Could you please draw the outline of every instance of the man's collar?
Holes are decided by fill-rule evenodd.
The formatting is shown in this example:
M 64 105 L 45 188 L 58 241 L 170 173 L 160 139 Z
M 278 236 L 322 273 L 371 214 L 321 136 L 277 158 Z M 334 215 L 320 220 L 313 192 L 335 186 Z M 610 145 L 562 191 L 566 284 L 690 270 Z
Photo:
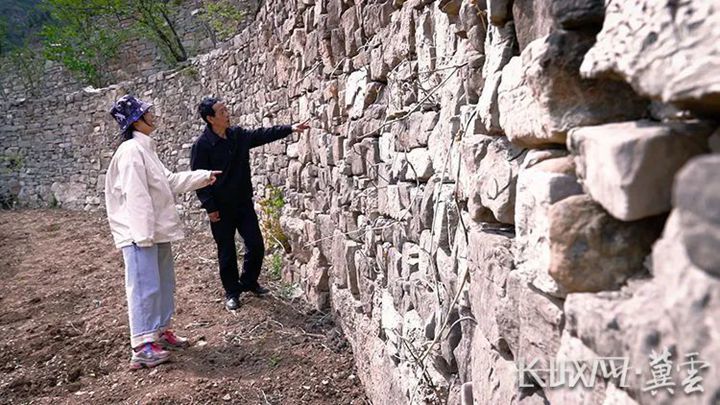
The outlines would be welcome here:
M 204 132 L 205 135 L 213 147 L 214 146 L 223 138 L 222 138 L 215 133 L 212 129 L 210 125 L 206 125 Z M 230 131 L 226 130 L 226 136 L 229 136 Z
M 141 132 L 137 131 L 133 131 L 133 138 L 144 147 L 149 150 L 155 151 L 156 147 L 156 141 L 147 135 Z

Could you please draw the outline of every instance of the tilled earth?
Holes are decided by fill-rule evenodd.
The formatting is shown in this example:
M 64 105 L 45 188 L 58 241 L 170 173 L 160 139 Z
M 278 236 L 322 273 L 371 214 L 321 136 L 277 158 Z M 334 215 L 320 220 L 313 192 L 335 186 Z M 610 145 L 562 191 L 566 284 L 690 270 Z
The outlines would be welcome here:
M 241 308 L 234 313 L 224 310 L 220 283 L 216 268 L 214 243 L 206 232 L 189 233 L 186 239 L 173 245 L 177 282 L 175 328 L 179 334 L 189 337 L 193 344 L 186 350 L 173 353 L 173 361 L 153 369 L 129 371 L 128 364 L 130 356 L 122 254 L 113 246 L 107 222 L 102 215 L 60 210 L 0 210 L 0 393 L 0 404 L 113 403 L 196 404 L 215 403 L 250 404 L 368 404 L 353 364 L 352 352 L 330 316 L 310 309 L 300 301 L 285 299 L 287 287 L 264 279 L 274 292 L 267 298 L 243 296 Z

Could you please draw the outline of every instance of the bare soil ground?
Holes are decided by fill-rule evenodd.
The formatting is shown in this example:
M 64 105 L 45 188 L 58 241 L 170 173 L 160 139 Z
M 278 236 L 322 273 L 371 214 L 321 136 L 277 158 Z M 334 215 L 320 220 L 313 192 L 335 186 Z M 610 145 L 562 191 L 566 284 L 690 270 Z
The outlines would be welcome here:
M 177 278 L 175 327 L 178 333 L 190 337 L 194 345 L 183 351 L 175 352 L 172 362 L 150 370 L 128 371 L 130 356 L 122 256 L 113 246 L 107 222 L 102 215 L 60 210 L 0 211 L 0 404 L 115 403 L 191 404 L 220 403 L 247 404 L 368 404 L 354 368 L 351 350 L 330 316 L 307 308 L 303 302 L 283 300 L 277 292 L 266 298 L 243 296 L 241 308 L 234 314 L 224 310 L 220 283 L 216 268 L 214 243 L 205 231 L 189 234 L 185 240 L 173 245 Z M 265 280 L 275 293 L 281 286 Z

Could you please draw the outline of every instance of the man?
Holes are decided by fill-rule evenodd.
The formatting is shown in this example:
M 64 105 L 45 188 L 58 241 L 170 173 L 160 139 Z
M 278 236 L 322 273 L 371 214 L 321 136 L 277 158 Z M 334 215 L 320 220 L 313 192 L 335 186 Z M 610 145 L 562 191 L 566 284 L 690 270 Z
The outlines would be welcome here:
M 259 284 L 258 280 L 264 256 L 264 244 L 252 198 L 253 194 L 251 175 L 249 149 L 281 139 L 294 132 L 301 132 L 310 127 L 305 123 L 289 126 L 278 126 L 248 130 L 235 126 L 230 126 L 230 119 L 227 107 L 220 99 L 208 97 L 202 100 L 198 109 L 200 115 L 207 125 L 203 133 L 193 145 L 191 156 L 191 166 L 193 170 L 201 169 L 222 171 L 215 184 L 198 190 L 197 195 L 208 215 L 213 236 L 217 244 L 220 276 L 226 296 L 225 306 L 229 310 L 236 310 L 239 306 L 239 296 L 242 292 L 249 291 L 259 295 L 267 294 L 268 290 Z M 236 230 L 244 240 L 245 248 L 242 276 L 238 272 L 235 236 Z

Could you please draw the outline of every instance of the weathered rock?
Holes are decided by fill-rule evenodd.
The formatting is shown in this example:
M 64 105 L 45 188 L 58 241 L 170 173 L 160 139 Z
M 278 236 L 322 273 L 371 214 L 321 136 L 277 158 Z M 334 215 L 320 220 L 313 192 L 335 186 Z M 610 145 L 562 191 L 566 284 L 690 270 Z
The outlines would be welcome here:
M 550 403 L 565 404 L 606 404 L 605 399 L 607 395 L 606 381 L 601 377 L 603 369 L 599 368 L 594 379 L 590 372 L 594 364 L 604 363 L 600 367 L 608 367 L 609 360 L 603 360 L 580 340 L 570 335 L 567 330 L 564 330 L 561 339 L 557 355 L 554 359 L 545 359 L 533 369 L 547 368 L 547 362 L 554 361 L 557 368 L 566 367 L 566 372 L 570 375 L 581 373 L 585 379 L 580 381 L 571 388 L 568 375 L 559 378 L 555 377 L 555 380 L 563 381 L 562 385 L 558 387 L 545 389 L 544 392 Z M 550 387 L 552 382 L 550 375 L 546 372 L 538 372 L 545 387 Z M 578 371 L 578 369 L 586 365 L 587 369 Z
M 570 157 L 549 158 L 534 165 L 526 164 L 519 172 L 517 182 L 517 195 L 515 207 L 515 228 L 516 232 L 515 261 L 519 271 L 528 275 L 534 285 L 542 291 L 554 296 L 562 297 L 565 293 L 549 275 L 551 252 L 549 236 L 549 212 L 551 205 L 573 195 L 582 194 L 582 189 L 575 176 L 573 163 Z M 539 153 L 533 151 L 527 155 L 526 161 L 532 161 Z
M 428 138 L 438 119 L 438 114 L 433 111 L 422 112 L 418 111 L 410 114 L 407 119 L 393 125 L 392 132 L 396 137 L 399 151 L 409 150 L 414 148 L 427 146 Z
M 505 310 L 510 305 L 506 290 L 508 274 L 513 270 L 513 259 L 511 249 L 512 239 L 505 235 L 495 233 L 485 232 L 472 227 L 469 234 L 468 265 L 470 276 L 470 303 L 473 316 L 476 322 L 476 332 L 481 333 L 488 342 L 498 351 L 502 348 L 507 347 L 508 330 L 516 327 L 515 321 L 509 318 L 510 314 Z M 511 333 L 517 335 L 517 331 Z
M 476 2 L 468 0 L 464 0 L 459 11 L 459 20 L 458 25 L 473 47 L 477 51 L 484 55 L 484 43 L 486 31 L 486 19 L 481 17 L 481 12 L 480 5 Z
M 691 1 L 680 3 L 670 0 L 647 0 L 627 1 L 613 0 L 607 2 L 605 19 L 602 30 L 597 37 L 597 42 L 585 57 L 580 70 L 584 77 L 621 76 L 640 94 L 675 104 L 684 109 L 689 109 L 697 113 L 716 117 L 720 111 L 720 78 L 714 73 L 720 66 L 720 56 L 716 51 L 720 35 L 715 28 L 720 24 L 720 10 L 710 1 Z
M 319 310 L 323 310 L 328 308 L 330 304 L 329 300 L 328 265 L 325 257 L 321 254 L 319 248 L 314 248 L 311 258 L 307 265 L 307 269 L 306 280 L 302 280 L 305 286 L 305 296 L 308 302 L 314 307 Z
M 304 263 L 308 262 L 312 254 L 312 247 L 306 246 L 307 240 L 306 231 L 306 224 L 302 219 L 290 217 L 283 215 L 280 220 L 280 222 L 283 232 L 288 236 L 288 240 L 290 244 L 293 255 L 296 259 L 300 259 Z
M 345 86 L 345 106 L 350 112 L 352 118 L 357 118 L 361 116 L 363 111 L 367 105 L 365 103 L 367 88 L 369 83 L 366 69 L 361 69 L 354 72 L 348 76 L 346 85 Z
M 503 357 L 491 348 L 486 339 L 480 333 L 475 333 L 473 339 L 473 373 L 472 386 L 474 403 L 479 404 L 511 403 L 526 404 L 540 404 L 544 402 L 538 395 L 534 395 L 520 399 L 521 394 L 518 388 L 518 373 L 515 363 L 512 359 Z
M 512 3 L 512 14 L 516 29 L 516 36 L 520 51 L 524 50 L 530 42 L 538 38 L 544 37 L 552 32 L 554 23 L 551 14 L 553 4 L 565 2 L 562 0 L 558 1 L 544 0 L 514 0 Z
M 505 308 L 508 313 L 504 351 L 511 352 L 516 360 L 522 359 L 526 364 L 533 359 L 549 359 L 555 357 L 560 345 L 561 334 L 564 324 L 563 302 L 556 298 L 545 294 L 535 289 L 529 284 L 530 280 L 518 271 L 511 271 L 508 276 L 507 291 L 508 299 Z
M 500 134 L 501 130 L 498 106 L 498 90 L 501 80 L 503 67 L 507 64 L 516 52 L 516 43 L 514 35 L 514 24 L 510 22 L 501 27 L 490 26 L 487 31 L 487 35 L 485 40 L 484 51 L 486 56 L 482 71 L 482 74 L 485 79 L 484 86 L 480 95 L 477 106 L 478 114 L 487 134 Z
M 605 5 L 603 0 L 563 0 L 561 1 L 552 1 L 551 14 L 556 25 L 560 28 L 568 30 L 585 30 L 600 31 L 605 14 Z
M 461 177 L 460 182 L 466 185 L 465 191 L 468 201 L 468 210 L 474 220 L 479 221 L 486 219 L 485 210 L 489 210 L 497 221 L 504 223 L 514 223 L 515 193 L 518 168 L 525 155 L 525 151 L 513 145 L 505 138 L 479 135 L 466 138 L 461 146 L 461 155 L 464 168 L 462 172 L 466 178 Z
M 436 186 L 434 197 L 435 202 L 434 215 L 432 223 L 432 228 L 438 248 L 444 249 L 448 252 L 450 252 L 454 242 L 454 238 L 459 220 L 459 214 L 457 206 L 455 202 L 453 188 L 445 186 L 441 183 Z
M 711 126 L 698 122 L 679 123 L 681 122 L 658 123 L 647 121 L 636 121 L 573 129 L 567 144 L 576 157 L 577 172 L 590 195 L 615 217 L 622 220 L 630 221 L 666 212 L 670 210 L 672 185 L 675 174 L 690 158 L 707 151 L 707 139 L 712 130 Z
M 400 177 L 400 180 L 407 181 L 416 181 L 425 182 L 433 175 L 434 171 L 428 150 L 424 148 L 416 148 L 405 154 L 400 154 L 399 162 L 406 162 L 408 169 L 403 171 L 404 175 Z
M 689 161 L 676 177 L 673 198 L 674 203 L 681 227 L 680 231 L 687 256 L 693 265 L 706 271 L 716 276 L 720 276 L 720 176 L 720 155 L 715 154 L 695 158 Z
M 549 211 L 549 234 L 551 253 L 549 273 L 554 280 L 568 292 L 593 292 L 618 288 L 632 275 L 642 271 L 645 258 L 649 253 L 651 245 L 660 235 L 664 218 L 654 217 L 631 223 L 622 222 L 612 217 L 588 196 L 581 195 L 569 197 L 552 205 Z
M 720 327 L 715 321 L 720 315 L 720 280 L 693 266 L 686 254 L 681 241 L 681 226 L 677 214 L 673 213 L 668 220 L 663 236 L 653 248 L 652 260 L 654 278 L 647 280 L 641 280 L 631 283 L 621 291 L 596 294 L 569 294 L 565 306 L 567 316 L 566 329 L 602 357 L 627 357 L 632 368 L 640 370 L 642 374 L 628 373 L 628 392 L 640 403 L 671 403 L 671 395 L 662 387 L 654 395 L 647 389 L 652 378 L 649 361 L 651 353 L 660 354 L 666 349 L 670 350 L 673 367 L 689 360 L 687 356 L 691 353 L 698 353 L 695 359 L 711 365 L 720 362 L 720 346 L 717 341 Z M 688 376 L 686 365 L 679 370 L 675 370 L 670 380 L 675 383 L 672 402 L 681 404 L 712 403 L 720 392 L 720 374 L 717 367 L 709 367 L 698 372 L 705 392 L 685 395 L 681 381 Z
M 498 104 L 500 125 L 511 141 L 521 146 L 534 147 L 552 144 L 564 144 L 568 130 L 575 127 L 642 117 L 646 110 L 646 103 L 637 97 L 627 85 L 619 82 L 586 80 L 579 77 L 578 69 L 583 56 L 593 42 L 593 36 L 581 32 L 557 31 L 529 44 L 520 57 L 514 58 L 503 69 L 502 80 L 498 89 Z
M 494 25 L 498 26 L 502 26 L 508 21 L 512 19 L 512 0 L 486 0 L 487 4 L 488 16 L 490 22 Z
M 70 208 L 70 209 L 79 207 L 85 199 L 85 194 L 87 190 L 87 186 L 85 184 L 74 182 L 67 182 L 69 183 L 55 181 L 50 187 L 54 198 L 61 207 Z

